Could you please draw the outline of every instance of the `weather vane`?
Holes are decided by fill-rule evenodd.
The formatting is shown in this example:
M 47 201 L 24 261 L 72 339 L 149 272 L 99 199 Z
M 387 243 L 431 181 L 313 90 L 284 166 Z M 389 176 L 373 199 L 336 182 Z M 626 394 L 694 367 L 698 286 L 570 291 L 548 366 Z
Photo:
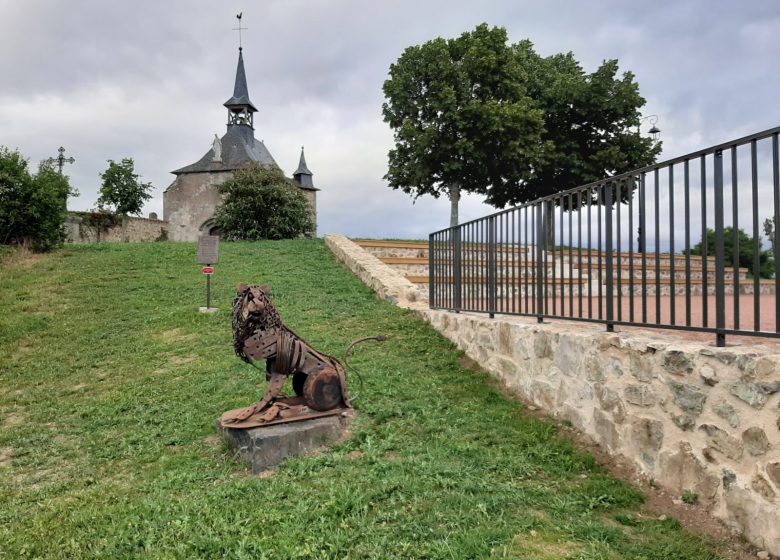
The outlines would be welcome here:
M 232 29 L 239 32 L 239 50 L 242 50 L 242 36 L 241 32 L 242 30 L 246 30 L 249 28 L 242 27 L 241 23 L 243 12 L 240 13 L 235 16 L 238 20 L 238 27 Z
M 49 158 L 45 160 L 46 163 L 54 165 L 55 163 L 59 169 L 59 173 L 62 174 L 64 164 L 67 163 L 73 164 L 76 160 L 72 157 L 66 158 L 64 156 L 65 148 L 61 146 L 58 150 L 59 154 L 56 158 Z

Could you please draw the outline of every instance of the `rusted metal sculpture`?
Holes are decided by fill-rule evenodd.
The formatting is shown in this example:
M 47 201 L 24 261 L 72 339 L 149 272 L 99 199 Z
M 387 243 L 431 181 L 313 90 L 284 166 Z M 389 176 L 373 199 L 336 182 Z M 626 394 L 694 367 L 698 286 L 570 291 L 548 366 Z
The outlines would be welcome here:
M 250 407 L 226 412 L 221 419 L 221 424 L 228 428 L 247 428 L 334 415 L 352 407 L 347 388 L 346 369 L 338 359 L 318 351 L 293 331 L 284 325 L 279 314 L 269 296 L 267 287 L 251 286 L 241 283 L 233 305 L 232 325 L 235 351 L 240 358 L 250 364 L 265 359 L 268 388 L 262 399 Z M 296 397 L 279 397 L 288 377 L 292 377 L 292 384 Z M 361 339 L 352 343 L 345 353 L 345 362 L 350 351 L 357 344 L 366 340 L 385 340 L 385 336 Z

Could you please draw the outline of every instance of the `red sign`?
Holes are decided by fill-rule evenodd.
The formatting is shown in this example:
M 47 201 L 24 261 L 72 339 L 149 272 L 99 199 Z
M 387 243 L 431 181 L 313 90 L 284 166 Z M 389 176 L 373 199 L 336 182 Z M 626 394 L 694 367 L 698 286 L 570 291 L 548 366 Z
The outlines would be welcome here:
M 214 272 L 214 268 L 212 267 L 203 267 L 202 269 L 202 273 L 205 275 L 212 275 Z

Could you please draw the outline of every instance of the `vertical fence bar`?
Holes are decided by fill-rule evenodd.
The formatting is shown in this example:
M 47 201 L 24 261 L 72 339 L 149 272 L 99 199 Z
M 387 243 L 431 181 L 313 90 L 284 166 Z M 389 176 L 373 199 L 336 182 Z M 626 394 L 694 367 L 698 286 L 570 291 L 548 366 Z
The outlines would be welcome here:
M 463 293 L 463 304 L 465 309 L 471 309 L 470 298 L 470 264 L 468 250 L 468 232 L 469 224 L 461 225 L 461 260 L 463 275 L 462 281 Z
M 535 275 L 536 309 L 537 321 L 542 324 L 544 316 L 543 285 L 543 276 L 544 270 L 542 241 L 544 238 L 543 210 L 544 202 L 536 203 L 536 220 L 537 224 L 536 237 L 536 261 L 535 265 L 536 271 Z
M 437 308 L 437 303 L 435 297 L 435 269 L 436 265 L 435 244 L 435 238 L 436 234 L 433 233 L 429 235 L 429 249 L 428 247 L 429 257 L 428 277 L 429 285 L 429 304 L 431 308 Z
M 614 332 L 614 304 L 613 281 L 613 254 L 612 231 L 612 183 L 607 183 L 604 185 L 605 193 L 605 232 L 606 270 L 606 309 L 607 331 Z
M 569 279 L 569 316 L 573 316 L 574 291 L 573 286 L 573 248 L 572 250 L 573 234 L 572 230 L 573 222 L 573 194 L 568 194 L 568 234 L 569 232 L 568 241 L 568 257 Z
M 475 263 L 475 268 L 474 272 L 475 276 L 474 280 L 476 288 L 476 308 L 480 311 L 485 311 L 485 256 L 484 241 L 485 237 L 483 234 L 485 220 L 477 220 L 474 224 L 474 254 L 476 258 Z
M 690 188 L 689 161 L 687 158 L 684 162 L 684 195 L 685 217 L 685 274 L 686 278 L 685 282 L 686 326 L 691 326 L 691 282 L 690 235 Z
M 565 316 L 565 304 L 564 295 L 565 291 L 564 256 L 564 243 L 563 239 L 564 231 L 564 218 L 563 214 L 564 206 L 564 197 L 560 197 L 558 206 L 559 210 L 559 235 L 558 244 L 560 248 L 559 258 L 560 264 L 560 281 L 558 289 L 560 289 L 560 315 Z
M 714 201 L 715 253 L 716 317 L 716 343 L 719 348 L 725 346 L 725 303 L 725 264 L 724 231 L 723 178 L 723 155 L 722 150 L 717 150 L 714 155 Z
M 497 259 L 498 255 L 496 233 L 497 225 L 495 216 L 491 216 L 488 220 L 487 224 L 488 228 L 488 264 L 488 309 L 490 318 L 494 318 L 496 310 L 497 286 Z
M 494 311 L 500 314 L 506 312 L 505 305 L 506 283 L 506 276 L 508 272 L 507 263 L 509 256 L 507 250 L 505 232 L 507 213 L 500 213 L 495 218 L 495 232 L 494 237 L 496 252 L 495 266 L 496 300 Z
M 539 297 L 539 293 L 537 289 L 538 276 L 538 270 L 540 258 L 538 237 L 539 223 L 541 220 L 541 213 L 536 203 L 533 207 L 529 208 L 531 215 L 531 238 L 533 242 L 531 247 L 534 253 L 534 256 L 531 264 L 531 268 L 533 275 L 531 282 L 533 287 L 531 300 L 532 308 L 532 313 L 538 316 L 542 311 L 537 309 L 537 305 Z
M 469 241 L 465 252 L 469 255 L 470 267 L 469 289 L 470 295 L 470 309 L 474 310 L 478 308 L 478 275 L 480 274 L 478 270 L 477 253 L 478 248 L 475 242 L 477 234 L 477 224 L 473 222 L 469 225 Z
M 523 221 L 524 229 L 524 244 L 523 255 L 524 259 L 523 280 L 524 314 L 529 314 L 531 311 L 529 307 L 529 251 L 532 251 L 533 245 L 529 243 L 529 236 L 528 229 L 530 221 L 528 216 L 529 212 L 529 206 L 525 206 L 523 209 L 524 217 Z M 531 304 L 533 304 L 533 298 L 531 298 Z M 533 219 L 533 214 L 530 218 Z
M 510 213 L 505 211 L 501 216 L 503 231 L 503 235 L 498 241 L 502 256 L 502 268 L 500 272 L 500 277 L 502 281 L 502 290 L 500 294 L 501 300 L 501 304 L 499 308 L 503 314 L 510 311 L 509 301 L 507 299 L 511 279 L 510 258 L 509 225 Z
M 773 183 L 774 215 L 775 240 L 774 247 L 775 275 L 775 332 L 780 332 L 780 243 L 777 237 L 777 230 L 780 223 L 780 150 L 778 146 L 778 132 L 772 135 Z
M 547 270 L 548 262 L 550 261 L 548 244 L 549 240 L 548 232 L 552 229 L 552 219 L 550 201 L 545 201 L 543 204 L 543 228 L 542 232 L 543 246 L 543 296 L 544 298 L 543 313 L 548 316 L 550 312 L 549 295 L 549 286 Z
M 588 279 L 588 318 L 593 319 L 593 303 L 592 284 L 593 280 L 592 267 L 592 191 L 589 187 L 587 191 L 587 244 L 588 242 L 587 253 Z
M 615 199 L 616 221 L 616 255 L 617 277 L 617 300 L 618 304 L 617 313 L 618 322 L 622 320 L 622 269 L 622 255 L 621 232 L 622 187 L 625 182 L 621 181 L 615 185 L 617 190 Z
M 604 282 L 603 277 L 602 247 L 603 243 L 602 238 L 602 208 L 604 201 L 603 191 L 604 189 L 604 185 L 600 185 L 596 187 L 597 191 L 597 255 L 598 281 L 598 288 L 597 292 L 598 298 L 598 318 L 603 320 L 603 286 Z
M 519 245 L 518 240 L 518 236 L 516 236 L 516 221 L 518 212 L 516 208 L 511 211 L 511 229 L 512 269 L 512 281 L 511 288 L 512 306 L 511 304 L 512 313 L 516 313 L 516 301 L 517 279 L 516 275 L 517 269 L 517 253 Z
M 670 324 L 676 325 L 676 297 L 675 266 L 676 262 L 675 247 L 675 238 L 674 234 L 675 230 L 674 221 L 674 165 L 670 165 L 668 169 L 669 195 L 669 244 L 670 266 Z
M 656 324 L 661 324 L 661 309 L 660 254 L 660 189 L 659 168 L 654 168 L 654 214 L 655 264 L 655 320 Z
M 629 322 L 634 322 L 634 253 L 633 234 L 634 230 L 633 211 L 633 204 L 634 192 L 636 183 L 634 177 L 631 177 L 630 190 L 628 194 L 628 241 L 629 263 Z
M 702 321 L 704 327 L 708 327 L 709 310 L 708 297 L 709 286 L 708 273 L 708 252 L 709 254 L 707 231 L 707 197 L 706 193 L 707 189 L 706 174 L 706 155 L 700 156 L 701 170 L 701 213 L 702 247 L 701 261 L 702 271 L 702 282 L 701 286 L 702 296 Z
M 751 180 L 752 202 L 753 232 L 753 287 L 754 331 L 760 331 L 760 252 L 761 250 L 759 232 L 758 199 L 757 142 L 755 139 L 750 142 L 751 150 Z
M 549 221 L 545 230 L 547 235 L 546 244 L 548 244 L 548 253 L 551 257 L 552 280 L 552 285 L 548 289 L 547 298 L 550 290 L 552 292 L 551 313 L 553 316 L 557 315 L 557 300 L 555 291 L 556 287 L 557 271 L 556 273 L 557 263 L 555 245 L 555 210 L 554 201 L 550 200 L 547 204 L 547 217 Z M 551 284 L 546 282 L 548 286 Z
M 641 256 L 641 277 L 642 287 L 641 292 L 642 314 L 642 322 L 647 324 L 647 270 L 646 245 L 646 173 L 642 171 L 640 181 L 639 219 L 640 236 Z
M 582 191 L 578 191 L 577 196 L 578 220 L 578 280 L 579 284 L 578 289 L 578 317 L 583 318 L 583 301 L 582 276 L 583 272 L 582 267 L 582 253 L 583 249 L 582 244 Z
M 732 281 L 733 295 L 733 310 L 734 314 L 733 327 L 735 330 L 739 330 L 740 304 L 740 284 L 739 279 L 740 253 L 739 242 L 738 195 L 737 149 L 735 144 L 731 149 L 731 169 L 732 191 L 732 217 L 733 249 L 732 253 L 733 265 L 733 277 Z
M 452 264 L 453 268 L 454 290 L 454 308 L 459 312 L 462 308 L 462 292 L 463 288 L 462 275 L 462 245 L 461 241 L 462 231 L 462 226 L 458 226 L 453 229 L 454 241 Z

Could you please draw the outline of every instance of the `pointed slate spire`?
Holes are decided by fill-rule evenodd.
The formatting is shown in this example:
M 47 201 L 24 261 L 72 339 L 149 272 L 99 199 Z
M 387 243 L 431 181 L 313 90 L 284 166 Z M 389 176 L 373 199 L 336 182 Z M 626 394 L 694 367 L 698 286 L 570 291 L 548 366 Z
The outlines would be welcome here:
M 258 111 L 249 98 L 247 82 L 243 58 L 242 51 L 240 47 L 233 95 L 229 100 L 224 103 L 224 106 L 230 108 L 242 108 L 247 107 L 253 112 Z
M 228 130 L 231 126 L 238 125 L 245 125 L 253 130 L 253 115 L 257 110 L 250 100 L 249 97 L 246 77 L 242 52 L 242 48 L 239 48 L 239 55 L 233 96 L 223 104 L 228 110 Z
M 313 182 L 312 178 L 313 174 L 308 168 L 306 162 L 304 152 L 304 148 L 302 145 L 299 165 L 293 176 L 294 180 L 302 186 L 307 187 L 313 187 Z

